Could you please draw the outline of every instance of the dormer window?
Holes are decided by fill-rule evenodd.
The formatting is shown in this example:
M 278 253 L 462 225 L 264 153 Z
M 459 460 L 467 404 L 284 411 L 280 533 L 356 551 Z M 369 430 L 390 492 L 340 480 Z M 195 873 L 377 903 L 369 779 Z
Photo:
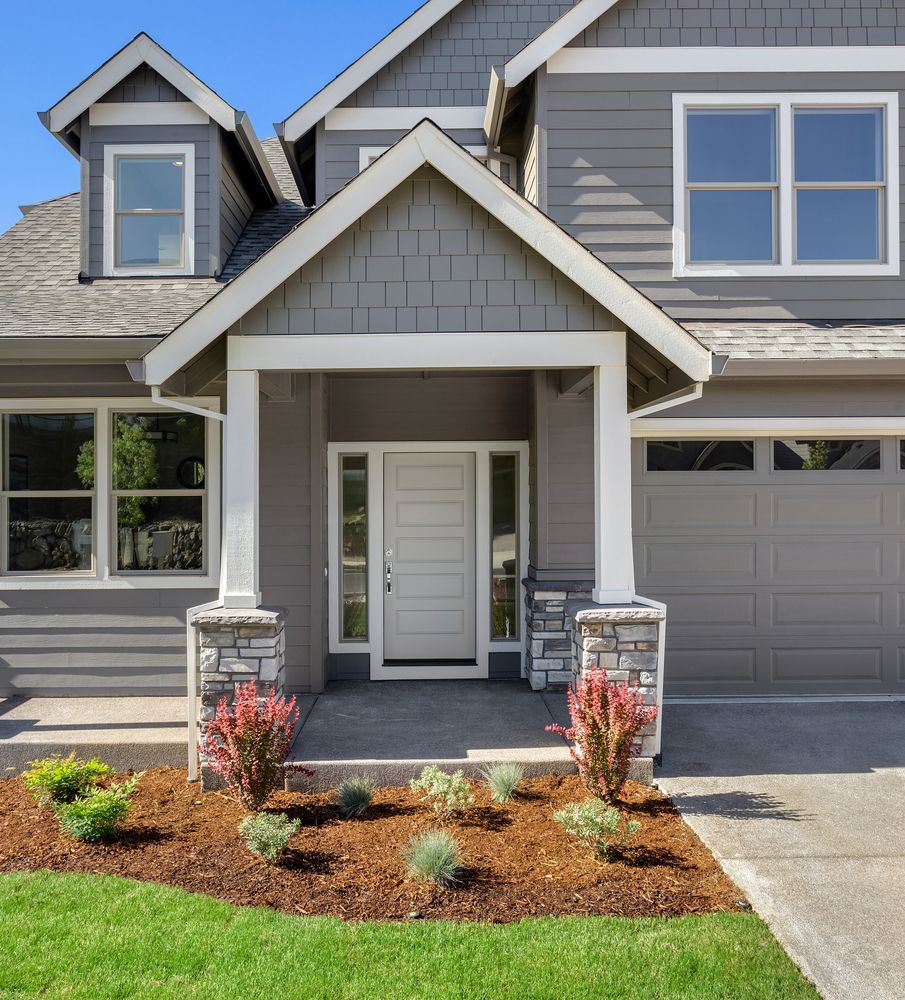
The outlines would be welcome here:
M 104 250 L 104 273 L 108 276 L 180 275 L 194 274 L 194 145 L 109 145 L 105 147 Z

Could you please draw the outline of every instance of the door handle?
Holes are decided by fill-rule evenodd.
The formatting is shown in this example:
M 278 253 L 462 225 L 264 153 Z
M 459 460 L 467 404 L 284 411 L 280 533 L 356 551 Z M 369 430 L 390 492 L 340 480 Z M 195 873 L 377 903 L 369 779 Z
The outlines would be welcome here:
M 388 561 L 385 565 L 386 592 L 388 595 L 392 594 L 392 563 Z

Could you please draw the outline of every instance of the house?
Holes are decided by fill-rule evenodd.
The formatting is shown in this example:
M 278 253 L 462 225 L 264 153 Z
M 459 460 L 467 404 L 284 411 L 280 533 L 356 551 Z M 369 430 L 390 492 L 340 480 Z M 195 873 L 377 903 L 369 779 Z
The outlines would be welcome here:
M 289 691 L 319 691 L 330 679 L 527 678 L 535 689 L 561 685 L 590 663 L 639 681 L 647 696 L 890 696 L 905 693 L 905 285 L 901 273 L 899 99 L 904 86 L 905 4 L 894 0 L 677 2 L 673 0 L 431 0 L 259 141 L 248 119 L 143 33 L 39 117 L 80 166 L 80 191 L 34 206 L 0 240 L 0 404 L 3 459 L 0 694 L 177 694 L 200 678 L 202 720 L 237 679 L 253 676 Z M 659 734 L 649 733 L 643 753 L 656 754 Z

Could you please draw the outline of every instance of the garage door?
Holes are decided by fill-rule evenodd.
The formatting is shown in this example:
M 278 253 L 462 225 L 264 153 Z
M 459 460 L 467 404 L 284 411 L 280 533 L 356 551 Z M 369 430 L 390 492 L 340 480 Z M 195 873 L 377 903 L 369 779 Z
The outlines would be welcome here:
M 638 592 L 667 602 L 669 610 L 665 681 L 667 694 L 808 694 L 905 692 L 905 471 L 898 439 L 828 441 L 760 438 L 752 440 L 634 442 L 634 517 Z

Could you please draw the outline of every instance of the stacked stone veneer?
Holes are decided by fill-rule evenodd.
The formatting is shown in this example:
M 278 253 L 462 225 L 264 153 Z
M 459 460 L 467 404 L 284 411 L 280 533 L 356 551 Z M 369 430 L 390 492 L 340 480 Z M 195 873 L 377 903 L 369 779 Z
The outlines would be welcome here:
M 577 581 L 562 582 L 539 581 L 529 578 L 524 581 L 526 589 L 526 625 L 527 633 L 526 676 L 534 690 L 550 690 L 565 689 L 572 681 L 572 649 L 571 626 L 565 609 L 568 602 L 578 600 L 589 601 L 593 583 Z

